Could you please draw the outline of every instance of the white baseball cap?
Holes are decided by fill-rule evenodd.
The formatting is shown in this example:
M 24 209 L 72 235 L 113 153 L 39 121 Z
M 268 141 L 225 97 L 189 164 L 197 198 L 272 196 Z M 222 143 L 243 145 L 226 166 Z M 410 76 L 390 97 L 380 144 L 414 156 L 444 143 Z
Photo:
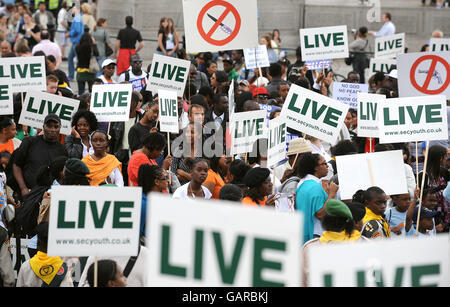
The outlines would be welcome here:
M 393 78 L 398 79 L 398 73 L 397 69 L 393 69 L 389 74 L 386 74 L 387 76 Z
M 104 60 L 102 64 L 102 68 L 103 68 L 111 64 L 115 64 L 116 66 L 116 62 L 114 60 L 110 59 L 105 59 L 107 60 Z

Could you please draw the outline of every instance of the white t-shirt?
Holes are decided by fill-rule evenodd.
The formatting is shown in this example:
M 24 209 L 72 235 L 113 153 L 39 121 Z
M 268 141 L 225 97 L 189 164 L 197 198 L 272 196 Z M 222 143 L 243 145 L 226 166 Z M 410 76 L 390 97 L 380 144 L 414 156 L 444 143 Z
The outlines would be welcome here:
M 67 11 L 66 10 L 62 8 L 59 12 L 57 18 L 58 25 L 57 27 L 57 31 L 59 31 L 64 32 L 68 30 L 60 23 L 64 21 L 65 21 L 65 17 L 67 13 Z
M 126 73 L 128 72 L 130 77 L 129 78 L 128 82 L 130 82 L 133 86 L 133 90 L 136 91 L 140 92 L 144 88 L 148 81 L 147 78 L 147 74 L 143 69 L 141 75 L 138 76 L 134 75 L 131 69 L 130 69 L 120 75 L 118 79 L 118 83 L 120 83 L 126 81 Z
M 189 182 L 185 184 L 176 189 L 177 190 L 173 193 L 172 197 L 178 199 L 188 199 L 193 198 L 191 194 L 189 197 L 188 192 L 188 187 L 190 183 L 191 182 Z M 203 190 L 205 197 L 203 198 L 207 199 L 210 199 L 212 196 L 211 192 L 206 188 L 207 187 L 202 186 L 202 190 Z

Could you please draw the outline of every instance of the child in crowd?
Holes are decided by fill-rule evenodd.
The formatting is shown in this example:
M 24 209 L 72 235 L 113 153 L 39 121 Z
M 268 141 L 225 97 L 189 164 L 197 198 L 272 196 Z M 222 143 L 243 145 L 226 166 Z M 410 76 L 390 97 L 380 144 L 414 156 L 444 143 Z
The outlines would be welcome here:
M 416 190 L 415 197 L 411 202 L 411 198 L 410 193 L 399 194 L 391 196 L 393 203 L 393 207 L 386 210 L 385 213 L 385 218 L 390 227 L 391 233 L 400 236 L 404 236 L 406 232 L 405 230 L 407 211 L 410 206 L 415 206 L 417 202 L 417 194 L 418 190 Z

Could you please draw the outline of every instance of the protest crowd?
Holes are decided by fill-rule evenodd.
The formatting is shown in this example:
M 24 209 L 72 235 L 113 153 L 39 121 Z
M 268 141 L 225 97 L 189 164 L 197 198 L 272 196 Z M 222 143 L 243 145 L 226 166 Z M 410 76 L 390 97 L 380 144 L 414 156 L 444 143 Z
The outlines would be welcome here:
M 386 11 L 383 15 L 384 26 L 377 33 L 362 26 L 348 37 L 349 56 L 344 61 L 353 68 L 339 83 L 331 65 L 324 66 L 324 61 L 317 66 L 303 58 L 300 45 L 295 51 L 295 61 L 288 60 L 288 51 L 278 30 L 260 36 L 257 41 L 267 52 L 267 66 L 249 68 L 245 49 L 190 53 L 170 17 L 161 17 L 153 63 L 144 63 L 142 53 L 144 40 L 139 30 L 133 27 L 133 17 L 127 16 L 115 40 L 110 37 L 105 19 L 96 11 L 94 1 L 4 1 L 0 11 L 0 83 L 13 75 L 6 75 L 6 66 L 18 64 L 25 58 L 44 58 L 45 89 L 40 95 L 26 89 L 12 93 L 12 112 L 0 116 L 0 287 L 83 287 L 146 286 L 149 279 L 147 258 L 152 242 L 147 236 L 146 216 L 151 204 L 147 197 L 155 193 L 182 200 L 207 199 L 227 201 L 256 210 L 299 212 L 303 215 L 302 237 L 298 245 L 303 258 L 302 285 L 308 286 L 308 263 L 306 256 L 312 246 L 333 243 L 369 242 L 373 240 L 391 240 L 395 237 L 432 237 L 450 231 L 449 139 L 396 142 L 381 142 L 379 137 L 361 136 L 359 113 L 365 109 L 352 106 L 346 108 L 343 123 L 332 142 L 320 138 L 309 130 L 286 124 L 283 158 L 275 163 L 270 162 L 269 152 L 273 142 L 272 134 L 246 135 L 253 119 L 251 114 L 262 114 L 264 126 L 277 119 L 285 120 L 285 109 L 300 112 L 296 100 L 303 93 L 312 93 L 310 102 L 317 117 L 328 112 L 316 103 L 321 98 L 336 99 L 337 83 L 354 84 L 366 87 L 365 93 L 385 97 L 386 101 L 399 98 L 400 73 L 396 65 L 365 77 L 375 48 L 368 43 L 368 36 L 381 37 L 396 35 L 395 17 Z M 52 189 L 56 186 L 142 187 L 138 256 L 95 257 L 47 256 Z M 357 182 L 361 173 L 347 163 L 343 170 L 338 163 L 348 155 L 389 153 L 401 151 L 400 176 L 405 181 L 403 193 L 393 194 L 376 185 L 355 189 L 352 194 L 344 193 L 343 172 L 350 174 L 347 180 Z M 168 58 L 186 62 L 184 88 L 176 94 L 176 129 L 165 130 L 163 116 L 169 112 L 167 101 L 150 81 L 164 65 L 154 59 Z M 129 92 L 125 120 L 104 119 L 98 115 L 99 97 L 114 97 L 108 89 Z M 43 115 L 39 125 L 24 121 L 24 112 L 40 113 L 44 105 L 32 104 L 40 99 L 49 101 L 53 97 L 75 101 L 77 106 L 72 113 L 55 107 Z M 25 261 L 19 266 L 11 253 L 10 243 L 20 244 L 20 240 L 27 242 Z M 235 146 L 240 133 L 247 142 L 238 153 Z M 82 262 L 82 276 L 75 282 L 72 272 Z M 430 42 L 424 42 L 423 50 L 408 50 L 408 53 L 430 51 Z M 443 38 L 442 31 L 436 30 L 429 38 Z M 444 117 L 450 115 L 446 97 Z M 232 122 L 241 114 L 243 119 Z

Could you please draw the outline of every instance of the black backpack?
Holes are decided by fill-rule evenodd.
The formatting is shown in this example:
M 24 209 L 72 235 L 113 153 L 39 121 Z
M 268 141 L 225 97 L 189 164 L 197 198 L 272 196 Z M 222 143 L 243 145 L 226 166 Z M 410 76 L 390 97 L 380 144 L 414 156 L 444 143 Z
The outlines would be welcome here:
M 19 228 L 21 235 L 28 235 L 30 238 L 36 234 L 37 219 L 39 214 L 40 205 L 42 201 L 44 193 L 50 188 L 47 186 L 35 186 L 25 198 L 22 203 L 22 204 L 16 211 L 16 219 L 17 227 Z

